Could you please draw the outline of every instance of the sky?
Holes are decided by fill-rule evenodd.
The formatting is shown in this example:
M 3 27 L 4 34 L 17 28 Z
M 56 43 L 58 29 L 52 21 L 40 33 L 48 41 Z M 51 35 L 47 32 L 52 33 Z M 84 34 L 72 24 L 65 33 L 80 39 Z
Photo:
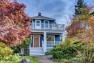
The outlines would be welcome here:
M 59 24 L 66 24 L 66 25 L 70 23 L 71 20 L 74 13 L 74 9 L 77 2 L 77 0 L 16 0 L 20 3 L 22 3 L 26 5 L 26 14 L 28 14 L 28 16 L 33 17 L 33 16 L 37 16 L 39 11 L 40 12 L 41 12 L 43 16 L 44 16 L 56 19 L 56 22 Z M 85 3 L 90 6 L 94 5 L 94 0 L 85 0 Z

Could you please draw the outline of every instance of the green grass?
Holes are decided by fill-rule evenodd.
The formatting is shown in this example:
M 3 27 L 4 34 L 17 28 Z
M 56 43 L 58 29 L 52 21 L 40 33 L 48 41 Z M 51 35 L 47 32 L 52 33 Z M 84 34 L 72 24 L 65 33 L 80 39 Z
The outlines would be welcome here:
M 38 63 L 38 59 L 36 57 L 26 56 L 22 56 L 21 55 L 22 59 L 27 59 L 31 60 L 32 63 Z

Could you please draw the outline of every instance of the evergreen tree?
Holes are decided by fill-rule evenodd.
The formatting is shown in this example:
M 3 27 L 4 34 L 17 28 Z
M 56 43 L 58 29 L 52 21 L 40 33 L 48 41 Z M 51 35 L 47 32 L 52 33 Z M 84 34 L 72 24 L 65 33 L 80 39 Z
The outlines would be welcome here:
M 83 12 L 79 9 L 82 8 L 86 8 L 87 6 L 85 2 L 84 4 L 84 0 L 78 0 L 76 5 L 75 6 L 75 16 L 83 14 L 81 13 Z

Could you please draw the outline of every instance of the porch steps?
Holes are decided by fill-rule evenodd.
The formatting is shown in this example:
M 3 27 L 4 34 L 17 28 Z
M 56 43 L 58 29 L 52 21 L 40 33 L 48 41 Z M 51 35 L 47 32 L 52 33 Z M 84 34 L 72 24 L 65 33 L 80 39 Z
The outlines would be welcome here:
M 30 50 L 30 56 L 35 56 L 40 55 L 44 55 L 43 49 L 40 47 L 33 47 L 35 48 L 31 47 Z

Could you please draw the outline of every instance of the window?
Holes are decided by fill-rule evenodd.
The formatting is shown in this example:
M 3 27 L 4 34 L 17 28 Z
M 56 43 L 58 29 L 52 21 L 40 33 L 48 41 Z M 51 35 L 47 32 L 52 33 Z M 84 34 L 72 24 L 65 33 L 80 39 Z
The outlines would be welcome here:
M 36 21 L 36 26 L 40 26 L 40 21 Z
M 54 41 L 54 35 L 47 35 L 47 41 Z
M 41 24 L 41 28 L 44 29 L 44 21 L 42 19 Z
M 48 21 L 45 21 L 45 28 L 48 28 Z

